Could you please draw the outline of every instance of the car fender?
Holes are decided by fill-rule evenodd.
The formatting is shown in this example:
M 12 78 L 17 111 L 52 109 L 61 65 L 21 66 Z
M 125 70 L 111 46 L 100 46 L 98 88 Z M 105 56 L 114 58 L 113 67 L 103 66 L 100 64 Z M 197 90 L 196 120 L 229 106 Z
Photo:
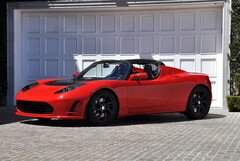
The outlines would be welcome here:
M 118 102 L 119 108 L 118 106 L 119 110 L 118 117 L 125 116 L 128 114 L 127 105 L 127 88 L 126 86 L 122 87 L 122 85 L 118 85 L 118 84 L 112 82 L 108 82 L 106 86 L 106 83 L 99 82 L 99 83 L 94 84 L 94 89 L 92 89 L 92 91 L 88 96 L 88 97 L 83 104 L 82 109 L 82 111 L 86 117 L 86 115 L 87 107 L 90 100 L 93 95 L 97 92 L 105 89 L 110 91 L 114 93 L 117 98 L 116 98 Z

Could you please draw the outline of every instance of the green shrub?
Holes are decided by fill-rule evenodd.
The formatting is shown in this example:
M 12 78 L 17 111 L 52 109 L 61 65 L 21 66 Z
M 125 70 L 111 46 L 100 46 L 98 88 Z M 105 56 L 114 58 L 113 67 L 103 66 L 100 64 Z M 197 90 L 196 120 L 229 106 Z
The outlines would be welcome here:
M 235 73 L 234 77 L 233 81 L 234 79 L 234 84 L 236 91 L 236 92 L 240 97 L 240 73 Z
M 229 112 L 240 112 L 240 96 L 228 96 L 226 97 L 227 101 L 228 107 Z
M 240 0 L 232 0 L 232 10 L 230 11 L 231 15 L 231 41 L 229 45 L 230 51 L 230 52 L 228 55 L 229 64 L 230 68 L 230 78 L 228 82 L 229 82 L 230 86 L 230 95 L 240 96 L 240 51 L 240 27 L 239 23 L 240 17 Z

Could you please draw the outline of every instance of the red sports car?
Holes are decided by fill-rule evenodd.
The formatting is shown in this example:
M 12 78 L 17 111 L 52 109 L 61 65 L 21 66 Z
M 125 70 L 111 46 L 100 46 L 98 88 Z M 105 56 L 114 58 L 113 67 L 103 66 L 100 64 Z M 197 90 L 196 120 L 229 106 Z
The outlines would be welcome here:
M 15 114 L 25 116 L 34 117 L 40 120 L 49 120 L 53 118 L 66 119 L 84 119 L 94 125 L 105 125 L 110 123 L 115 119 L 119 117 L 133 115 L 159 113 L 180 112 L 185 114 L 189 119 L 202 119 L 208 114 L 211 102 L 211 84 L 207 74 L 191 73 L 175 68 L 166 66 L 160 61 L 141 59 L 135 60 L 108 60 L 96 62 L 91 65 L 78 74 L 74 75 L 73 79 L 66 80 L 56 79 L 40 80 L 29 84 L 20 90 L 16 97 L 17 113 Z

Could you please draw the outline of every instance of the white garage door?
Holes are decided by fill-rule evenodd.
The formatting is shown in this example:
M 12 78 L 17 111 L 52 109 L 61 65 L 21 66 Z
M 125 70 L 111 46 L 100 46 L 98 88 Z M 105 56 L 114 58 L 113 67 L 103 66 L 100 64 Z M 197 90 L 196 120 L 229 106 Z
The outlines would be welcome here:
M 183 69 L 192 72 L 201 72 L 209 74 L 212 83 L 213 91 L 213 106 L 222 107 L 222 97 L 223 75 L 222 66 L 223 62 L 222 49 L 222 8 L 206 8 L 202 9 L 161 10 L 122 11 L 110 12 L 69 12 L 23 13 L 22 18 L 22 67 L 23 75 L 22 86 L 34 80 L 50 78 L 71 78 L 73 73 L 86 67 L 93 62 L 98 60 L 111 59 L 150 58 L 161 60 L 167 65 Z

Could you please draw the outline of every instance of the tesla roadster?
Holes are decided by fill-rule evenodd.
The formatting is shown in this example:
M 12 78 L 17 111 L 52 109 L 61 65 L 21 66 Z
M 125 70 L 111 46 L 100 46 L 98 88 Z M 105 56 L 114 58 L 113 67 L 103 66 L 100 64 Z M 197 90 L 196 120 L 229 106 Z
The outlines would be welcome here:
M 200 73 L 191 73 L 175 68 L 166 66 L 160 61 L 141 59 L 133 60 L 108 60 L 96 62 L 92 64 L 81 72 L 74 74 L 73 79 L 64 80 L 62 79 L 52 79 L 36 81 L 27 85 L 20 90 L 16 97 L 17 113 L 15 114 L 25 116 L 34 117 L 40 120 L 49 120 L 53 118 L 66 119 L 84 119 L 94 125 L 106 125 L 110 123 L 116 118 L 125 116 L 143 114 L 164 113 L 177 112 L 184 113 L 189 119 L 202 119 L 208 114 L 212 98 L 211 89 L 211 84 L 208 75 Z

